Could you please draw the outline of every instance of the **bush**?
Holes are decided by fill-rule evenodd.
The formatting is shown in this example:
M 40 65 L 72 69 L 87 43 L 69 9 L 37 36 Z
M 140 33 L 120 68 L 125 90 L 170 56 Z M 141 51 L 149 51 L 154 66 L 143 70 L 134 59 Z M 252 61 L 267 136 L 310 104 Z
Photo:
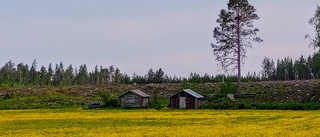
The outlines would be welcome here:
M 151 99 L 152 103 L 152 108 L 158 109 L 156 110 L 162 109 L 168 106 L 169 104 L 168 100 L 165 98 L 161 98 L 156 96 Z
M 226 82 L 222 84 L 220 88 L 216 94 L 215 96 L 216 100 L 217 98 L 226 97 L 227 94 L 232 94 L 237 92 L 237 87 L 231 82 L 230 81 L 226 81 Z
M 102 100 L 105 107 L 119 107 L 120 105 L 118 101 L 118 98 L 116 96 L 109 94 L 111 93 L 103 92 L 99 92 L 99 96 Z

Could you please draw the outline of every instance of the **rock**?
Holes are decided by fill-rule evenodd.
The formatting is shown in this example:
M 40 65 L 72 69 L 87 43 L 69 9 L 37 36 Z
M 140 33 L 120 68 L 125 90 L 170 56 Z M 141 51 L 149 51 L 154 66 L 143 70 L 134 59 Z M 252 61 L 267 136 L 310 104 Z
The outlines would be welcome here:
M 313 101 L 315 97 L 314 95 L 310 100 L 311 101 Z
M 234 97 L 234 94 L 228 94 L 226 95 L 228 99 L 232 100 L 236 99 Z

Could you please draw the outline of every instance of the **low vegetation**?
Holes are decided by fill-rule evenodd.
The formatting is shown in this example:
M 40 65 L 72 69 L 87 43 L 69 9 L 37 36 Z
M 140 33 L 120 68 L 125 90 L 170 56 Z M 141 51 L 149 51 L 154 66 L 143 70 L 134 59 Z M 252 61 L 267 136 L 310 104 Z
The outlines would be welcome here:
M 118 101 L 118 97 L 114 95 L 110 94 L 110 93 L 103 90 L 101 91 L 99 91 L 99 97 L 101 98 L 104 105 L 104 107 L 111 108 L 119 107 L 120 105 Z
M 243 92 L 239 93 L 236 90 L 235 84 L 230 82 L 220 83 L 208 83 L 198 84 L 185 82 L 178 84 L 128 84 L 101 86 L 63 86 L 65 87 L 48 86 L 14 87 L 0 88 L 0 109 L 24 109 L 47 108 L 87 108 L 87 105 L 92 102 L 101 102 L 105 107 L 112 108 L 118 107 L 118 96 L 130 89 L 139 89 L 152 96 L 152 108 L 161 109 L 168 107 L 170 96 L 182 89 L 189 88 L 194 90 L 205 96 L 206 105 L 201 108 L 210 109 L 279 109 L 310 110 L 319 109 L 320 99 L 320 80 L 310 80 L 308 81 L 276 81 L 254 82 L 243 82 L 242 85 Z M 226 99 L 226 94 L 234 94 L 235 100 Z

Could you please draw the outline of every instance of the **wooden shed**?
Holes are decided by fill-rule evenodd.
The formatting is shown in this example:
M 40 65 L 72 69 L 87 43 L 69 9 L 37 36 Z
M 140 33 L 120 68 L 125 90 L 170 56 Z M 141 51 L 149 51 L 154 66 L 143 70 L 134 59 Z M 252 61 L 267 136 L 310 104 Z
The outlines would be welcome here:
M 120 104 L 121 107 L 148 107 L 150 103 L 150 95 L 147 94 L 139 90 L 131 90 L 127 91 L 119 96 Z
M 185 89 L 171 96 L 170 97 L 170 107 L 173 108 L 188 108 L 190 109 L 195 108 L 199 108 L 203 103 L 204 96 L 203 96 L 196 92 L 190 89 Z

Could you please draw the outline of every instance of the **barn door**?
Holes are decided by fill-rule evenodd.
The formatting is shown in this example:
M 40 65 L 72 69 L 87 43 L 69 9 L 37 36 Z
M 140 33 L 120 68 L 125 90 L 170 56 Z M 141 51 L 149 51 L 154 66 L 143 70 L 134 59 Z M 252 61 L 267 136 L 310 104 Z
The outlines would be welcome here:
M 179 104 L 180 108 L 186 108 L 186 97 L 180 97 L 179 100 L 180 104 L 179 102 L 180 106 Z

